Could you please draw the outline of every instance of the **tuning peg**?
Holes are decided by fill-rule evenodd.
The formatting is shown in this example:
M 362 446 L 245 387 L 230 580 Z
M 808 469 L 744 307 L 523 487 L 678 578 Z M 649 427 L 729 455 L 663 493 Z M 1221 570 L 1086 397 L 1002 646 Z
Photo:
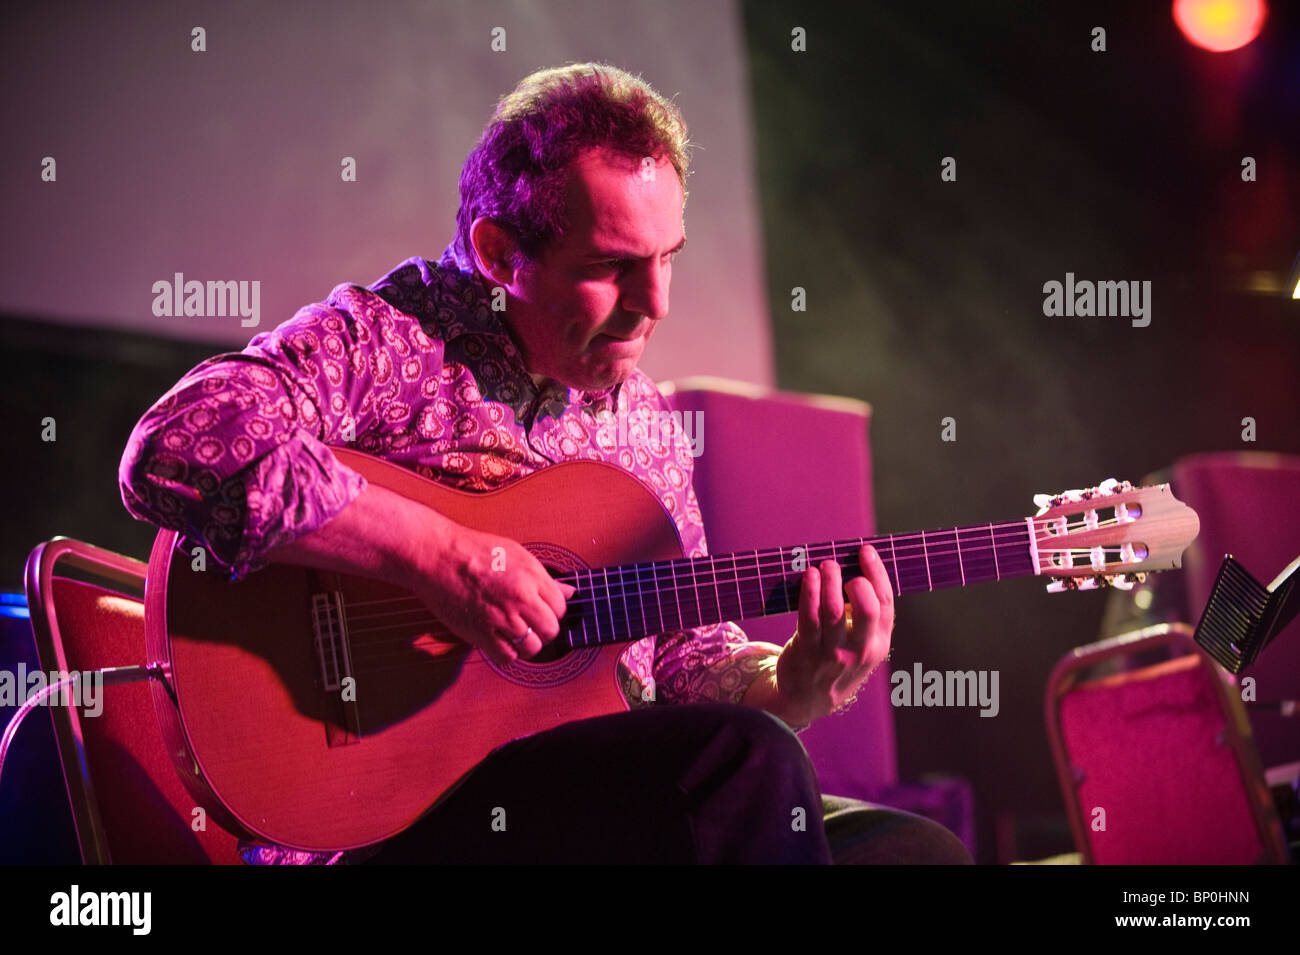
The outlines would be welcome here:
M 1068 591 L 1076 591 L 1093 590 L 1106 585 L 1107 581 L 1102 575 L 1091 577 L 1076 578 L 1072 577 L 1062 578 L 1053 578 L 1046 588 L 1048 593 L 1058 593 Z
M 1035 516 L 1041 516 L 1045 511 L 1065 503 L 1078 503 L 1098 497 L 1106 497 L 1134 490 L 1131 482 L 1108 478 L 1096 487 L 1081 489 L 1071 489 L 1055 495 L 1047 494 L 1035 494 L 1032 499 L 1039 510 Z
M 1091 589 L 1083 585 L 1087 580 L 1071 577 L 1054 578 L 1048 583 L 1046 588 L 1048 593 L 1058 593 L 1083 589 Z

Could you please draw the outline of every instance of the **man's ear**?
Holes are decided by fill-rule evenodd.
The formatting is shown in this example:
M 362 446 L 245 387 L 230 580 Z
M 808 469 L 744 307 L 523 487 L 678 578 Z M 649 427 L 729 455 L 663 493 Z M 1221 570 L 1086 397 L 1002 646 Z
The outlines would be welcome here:
M 513 284 L 515 271 L 512 260 L 517 247 L 514 238 L 507 229 L 488 217 L 479 217 L 473 223 L 469 231 L 470 242 L 477 266 L 482 273 L 495 283 L 505 286 Z

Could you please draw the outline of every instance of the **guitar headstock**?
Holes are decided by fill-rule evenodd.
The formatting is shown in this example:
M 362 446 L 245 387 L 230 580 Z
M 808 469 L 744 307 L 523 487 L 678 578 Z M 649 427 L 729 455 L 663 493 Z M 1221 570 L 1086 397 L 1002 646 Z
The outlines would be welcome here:
M 1030 520 L 1036 573 L 1054 578 L 1048 592 L 1092 589 L 1109 586 L 1127 590 L 1145 579 L 1145 572 L 1181 568 L 1181 555 L 1199 533 L 1199 518 L 1191 508 L 1174 498 L 1168 484 L 1138 487 L 1111 478 L 1095 488 L 1069 490 L 1056 495 L 1034 495 L 1040 511 Z

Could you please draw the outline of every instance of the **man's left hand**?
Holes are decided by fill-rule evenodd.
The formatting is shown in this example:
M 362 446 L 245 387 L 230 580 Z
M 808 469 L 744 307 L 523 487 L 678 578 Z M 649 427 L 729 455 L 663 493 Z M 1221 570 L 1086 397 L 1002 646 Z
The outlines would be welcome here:
M 883 563 L 873 546 L 863 545 L 858 556 L 865 575 L 843 585 L 840 566 L 832 560 L 823 561 L 817 569 L 809 568 L 802 578 L 797 631 L 781 652 L 776 664 L 776 701 L 784 719 L 793 725 L 805 725 L 831 712 L 850 699 L 869 675 L 888 656 L 894 622 L 894 594 Z M 848 591 L 851 611 L 846 613 L 843 592 Z

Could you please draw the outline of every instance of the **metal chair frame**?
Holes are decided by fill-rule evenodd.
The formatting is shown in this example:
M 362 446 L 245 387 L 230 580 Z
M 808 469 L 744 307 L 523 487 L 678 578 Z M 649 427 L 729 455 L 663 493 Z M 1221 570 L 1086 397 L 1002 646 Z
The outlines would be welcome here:
M 34 548 L 25 566 L 25 585 L 32 629 L 41 663 L 47 667 L 52 660 L 56 669 L 69 670 L 55 605 L 53 581 L 58 569 L 73 568 L 117 585 L 121 596 L 142 603 L 147 563 L 67 537 L 56 537 Z M 89 865 L 112 864 L 108 841 L 88 766 L 81 717 L 74 706 L 51 707 L 56 738 L 83 862 Z M 113 683 L 140 681 L 150 678 L 144 668 L 133 666 L 114 676 Z
M 1249 721 L 1241 700 L 1232 692 L 1218 665 L 1193 641 L 1193 629 L 1184 623 L 1164 623 L 1075 649 L 1057 663 L 1048 680 L 1045 696 L 1045 721 L 1060 785 L 1074 839 L 1085 864 L 1093 864 L 1093 857 L 1083 810 L 1079 803 L 1076 773 L 1068 758 L 1060 716 L 1060 701 L 1079 684 L 1081 670 L 1111 659 L 1158 648 L 1167 648 L 1188 651 L 1171 662 L 1176 662 L 1194 654 L 1198 659 L 1195 665 L 1206 668 L 1224 719 L 1224 744 L 1230 747 L 1249 799 L 1251 813 L 1265 861 L 1272 864 L 1288 864 L 1290 860 L 1285 838 L 1266 782 L 1262 764 L 1252 740 Z

